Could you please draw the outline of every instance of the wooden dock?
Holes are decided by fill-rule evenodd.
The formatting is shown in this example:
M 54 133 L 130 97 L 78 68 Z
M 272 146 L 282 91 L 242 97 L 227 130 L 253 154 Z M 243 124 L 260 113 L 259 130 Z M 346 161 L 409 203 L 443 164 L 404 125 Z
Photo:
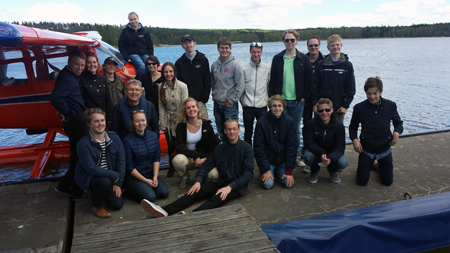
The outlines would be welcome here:
M 201 252 L 279 252 L 253 219 L 241 205 L 237 204 L 215 209 L 181 215 L 175 215 L 164 218 L 151 218 L 147 220 L 94 228 L 78 229 L 74 233 L 71 252 Z

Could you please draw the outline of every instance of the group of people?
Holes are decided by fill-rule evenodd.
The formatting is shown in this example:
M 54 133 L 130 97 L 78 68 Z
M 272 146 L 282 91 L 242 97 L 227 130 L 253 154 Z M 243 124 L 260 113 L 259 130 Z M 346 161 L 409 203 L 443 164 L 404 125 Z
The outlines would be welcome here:
M 124 76 L 131 78 L 125 87 L 123 79 L 116 74 L 117 63 L 111 56 L 105 60 L 103 66 L 104 76 L 97 74 L 98 60 L 97 55 L 76 50 L 69 53 L 68 65 L 58 75 L 50 101 L 60 113 L 64 129 L 69 138 L 71 157 L 69 169 L 55 190 L 72 196 L 74 200 L 90 197 L 94 214 L 102 218 L 111 217 L 104 204 L 116 210 L 123 206 L 122 186 L 129 198 L 141 204 L 145 211 L 157 217 L 178 213 L 199 199 L 209 199 L 194 211 L 220 207 L 232 199 L 248 194 L 248 185 L 253 179 L 254 159 L 258 165 L 263 189 L 271 189 L 277 180 L 286 188 L 294 187 L 293 171 L 296 165 L 304 165 L 301 157 L 310 168 L 309 183 L 317 183 L 321 163 L 326 166 L 332 182 L 340 183 L 338 172 L 346 167 L 344 117 L 355 95 L 355 82 L 353 68 L 346 55 L 340 52 L 342 45 L 339 35 L 331 35 L 326 42 L 330 55 L 324 57 L 320 51 L 320 37 L 314 36 L 307 41 L 309 54 L 304 55 L 295 48 L 300 36 L 294 29 L 285 31 L 282 38 L 285 50 L 274 56 L 271 67 L 261 62 L 262 42 L 250 43 L 250 62 L 242 67 L 231 53 L 231 40 L 222 36 L 216 45 L 220 56 L 211 66 L 204 54 L 195 50 L 196 42 L 191 34 L 182 35 L 181 45 L 186 52 L 174 63 L 166 62 L 158 72 L 159 60 L 154 54 L 150 36 L 139 22 L 138 15 L 133 12 L 129 14 L 129 23 L 119 39 L 119 49 L 126 59 L 136 67 L 137 75 L 131 75 L 126 68 L 121 69 Z M 391 148 L 398 140 L 403 128 L 395 103 L 380 96 L 383 90 L 380 78 L 369 78 L 364 87 L 368 99 L 355 106 L 349 130 L 354 149 L 359 153 L 357 184 L 367 185 L 374 160 L 378 160 L 382 184 L 392 185 L 393 173 Z M 159 176 L 160 158 L 159 130 L 164 131 L 170 158 L 169 178 L 177 171 L 181 179 L 179 187 L 184 190 L 190 183 L 190 170 L 197 169 L 193 184 L 185 195 L 169 205 L 161 207 L 153 203 L 156 198 L 167 198 L 170 189 Z M 211 92 L 214 103 L 214 114 L 219 140 L 215 135 L 206 107 Z M 239 140 L 238 107 L 239 100 L 242 106 L 245 131 L 244 141 Z M 357 132 L 361 124 L 362 129 L 358 140 Z M 391 120 L 394 126 L 394 133 L 390 129 Z M 304 129 L 299 128 L 303 117 Z M 303 133 L 304 146 L 300 141 Z

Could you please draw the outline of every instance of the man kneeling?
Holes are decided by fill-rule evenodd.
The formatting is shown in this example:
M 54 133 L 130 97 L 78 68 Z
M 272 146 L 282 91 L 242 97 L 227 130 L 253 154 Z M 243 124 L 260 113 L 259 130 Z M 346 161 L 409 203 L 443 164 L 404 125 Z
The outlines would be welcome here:
M 311 172 L 308 181 L 315 184 L 318 180 L 318 173 L 320 169 L 319 162 L 327 166 L 327 169 L 330 176 L 330 180 L 334 183 L 340 183 L 340 179 L 337 173 L 338 170 L 345 169 L 348 164 L 347 159 L 344 154 L 345 150 L 345 130 L 343 124 L 332 115 L 333 111 L 333 105 L 330 99 L 325 98 L 321 98 L 315 106 L 316 106 L 319 115 L 308 122 L 304 127 L 303 136 L 306 149 L 304 155 L 305 163 L 310 166 Z
M 104 209 L 104 202 L 117 211 L 123 207 L 123 200 L 121 188 L 125 173 L 125 153 L 122 143 L 117 135 L 111 132 L 105 133 L 106 122 L 105 119 L 105 114 L 100 108 L 92 108 L 87 110 L 84 114 L 86 122 L 89 128 L 89 133 L 78 141 L 77 147 L 77 151 L 79 159 L 75 171 L 75 181 L 80 188 L 86 193 L 90 190 L 92 199 L 91 200 L 93 206 L 92 210 L 94 214 L 100 218 L 108 218 L 112 215 Z
M 198 200 L 209 198 L 207 201 L 193 211 L 199 211 L 216 208 L 222 206 L 231 200 L 248 193 L 248 185 L 253 179 L 253 171 L 254 167 L 252 147 L 246 142 L 240 140 L 238 134 L 240 131 L 237 120 L 231 119 L 226 121 L 224 131 L 227 137 L 228 141 L 217 146 L 208 158 L 197 171 L 195 183 L 186 194 L 174 202 L 166 206 L 161 207 L 147 200 L 142 200 L 141 205 L 146 212 L 156 217 L 165 217 L 169 215 L 178 213 L 193 204 Z M 212 170 L 215 166 L 218 170 L 219 178 L 212 181 L 204 181 L 207 177 L 208 172 Z

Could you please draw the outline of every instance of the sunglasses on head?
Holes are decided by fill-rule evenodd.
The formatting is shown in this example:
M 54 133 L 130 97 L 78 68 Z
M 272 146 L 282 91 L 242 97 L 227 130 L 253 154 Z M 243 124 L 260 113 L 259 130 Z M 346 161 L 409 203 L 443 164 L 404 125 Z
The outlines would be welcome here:
M 262 47 L 262 43 L 258 42 L 252 42 L 251 45 L 253 47 L 257 46 L 258 47 Z
M 331 112 L 332 108 L 322 108 L 318 109 L 318 111 L 319 113 L 323 113 L 324 111 L 327 112 Z
M 136 113 L 144 113 L 144 110 L 138 110 L 136 111 L 132 111 L 132 115 L 134 115 Z
M 156 66 L 158 64 L 156 63 L 149 63 L 151 62 L 147 63 L 147 66 L 151 66 L 152 65 Z
M 309 46 L 310 48 L 314 47 L 318 47 L 320 45 L 318 44 L 310 44 Z
M 293 38 L 289 39 L 285 39 L 285 41 L 284 39 L 285 43 L 290 43 L 288 42 L 294 43 L 295 41 L 295 39 Z

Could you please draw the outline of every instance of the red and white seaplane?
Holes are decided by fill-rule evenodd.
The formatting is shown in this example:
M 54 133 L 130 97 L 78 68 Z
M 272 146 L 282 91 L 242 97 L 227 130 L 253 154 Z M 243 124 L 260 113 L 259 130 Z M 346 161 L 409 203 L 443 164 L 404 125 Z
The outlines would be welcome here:
M 127 63 L 115 48 L 97 38 L 92 38 L 89 32 L 80 32 L 73 34 L 68 34 L 0 22 L 0 128 L 27 128 L 27 134 L 38 134 L 47 133 L 44 142 L 39 144 L 9 146 L 0 148 L 0 164 L 35 162 L 29 178 L 35 179 L 40 177 L 43 170 L 48 161 L 56 160 L 61 161 L 68 161 L 70 157 L 68 141 L 55 141 L 56 132 L 65 135 L 62 126 L 61 120 L 56 110 L 49 102 L 49 98 L 54 86 L 55 79 L 60 71 L 67 64 L 68 54 L 71 50 L 79 49 L 85 52 L 92 52 L 97 54 L 100 62 L 112 55 L 120 65 L 116 73 L 128 81 L 120 72 L 120 68 L 126 65 L 131 74 L 135 74 L 135 69 L 131 64 Z M 160 138 L 161 150 L 167 150 L 165 139 Z

